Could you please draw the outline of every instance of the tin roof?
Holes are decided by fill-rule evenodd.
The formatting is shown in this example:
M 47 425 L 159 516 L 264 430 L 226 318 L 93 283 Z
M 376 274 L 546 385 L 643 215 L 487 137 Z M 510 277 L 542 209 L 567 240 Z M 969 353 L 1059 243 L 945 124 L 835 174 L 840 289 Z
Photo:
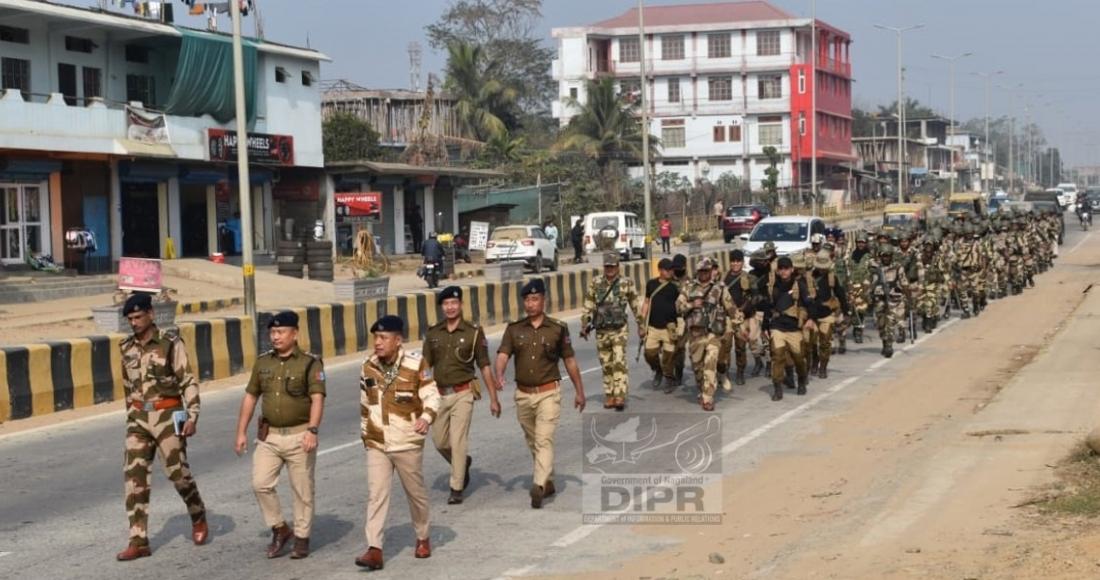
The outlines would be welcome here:
M 795 18 L 792 15 L 765 1 L 759 0 L 750 1 L 705 3 L 665 6 L 645 6 L 644 18 L 646 26 L 668 26 L 775 20 L 785 20 Z M 638 25 L 638 8 L 633 8 L 619 16 L 592 24 L 593 28 L 624 28 Z

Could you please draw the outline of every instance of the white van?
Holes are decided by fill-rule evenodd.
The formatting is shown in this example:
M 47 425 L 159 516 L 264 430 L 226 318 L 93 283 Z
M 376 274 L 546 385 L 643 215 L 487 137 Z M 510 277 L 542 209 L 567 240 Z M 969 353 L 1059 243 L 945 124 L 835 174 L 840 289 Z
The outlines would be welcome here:
M 1071 206 L 1075 203 L 1078 192 L 1078 188 L 1076 184 L 1072 182 L 1064 182 L 1057 185 L 1052 189 L 1060 189 L 1063 193 L 1059 197 L 1059 201 L 1063 208 L 1067 208 Z M 1047 191 L 1051 191 L 1049 188 Z
M 585 216 L 584 221 L 585 230 L 584 247 L 587 254 L 596 250 L 596 236 L 615 237 L 614 247 L 625 260 L 629 260 L 634 255 L 645 256 L 645 236 L 644 225 L 633 212 L 604 212 L 592 213 Z
M 820 218 L 808 216 L 775 216 L 766 218 L 758 222 L 750 234 L 743 234 L 739 237 L 744 243 L 742 249 L 746 256 L 762 248 L 768 242 L 774 243 L 776 247 L 776 254 L 780 256 L 792 254 L 803 251 L 811 246 L 810 239 L 813 234 L 825 234 L 825 222 Z

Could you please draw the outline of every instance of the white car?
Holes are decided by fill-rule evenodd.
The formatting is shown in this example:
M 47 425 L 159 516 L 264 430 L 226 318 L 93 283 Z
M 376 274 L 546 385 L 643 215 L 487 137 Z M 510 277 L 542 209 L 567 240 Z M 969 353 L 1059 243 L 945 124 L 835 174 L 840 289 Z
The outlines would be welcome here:
M 556 246 L 545 234 L 541 227 L 534 225 L 510 225 L 496 228 L 491 234 L 486 247 L 486 263 L 513 261 L 522 261 L 536 273 L 541 272 L 545 266 L 552 271 L 557 271 Z
M 1049 188 L 1044 191 L 1047 193 L 1051 193 L 1056 194 L 1059 205 L 1064 209 L 1068 208 L 1075 202 L 1076 196 L 1076 191 L 1067 191 L 1061 187 L 1057 187 L 1055 188 Z
M 639 219 L 637 215 L 631 212 L 614 211 L 593 213 L 586 215 L 584 219 L 585 232 L 584 245 L 585 252 L 592 253 L 597 249 L 596 238 L 600 236 L 615 237 L 614 246 L 623 260 L 629 260 L 635 255 L 645 257 L 645 236 L 644 225 Z
M 762 249 L 765 243 L 769 241 L 775 243 L 777 256 L 788 255 L 796 253 L 810 247 L 810 237 L 814 234 L 825 234 L 825 223 L 821 218 L 808 216 L 773 216 L 761 220 L 749 234 L 742 234 L 739 238 L 745 242 L 742 248 L 746 256 L 756 251 Z

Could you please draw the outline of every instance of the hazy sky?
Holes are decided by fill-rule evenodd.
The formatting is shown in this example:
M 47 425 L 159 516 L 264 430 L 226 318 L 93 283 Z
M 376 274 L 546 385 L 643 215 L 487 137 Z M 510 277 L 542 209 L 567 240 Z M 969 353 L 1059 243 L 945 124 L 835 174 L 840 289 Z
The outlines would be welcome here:
M 817 0 L 818 18 L 851 33 L 855 85 L 853 95 L 856 105 L 869 106 L 892 102 L 896 95 L 896 35 L 874 28 L 875 23 L 894 26 L 924 24 L 926 28 L 906 33 L 903 51 L 907 73 L 906 93 L 948 115 L 948 63 L 930 58 L 931 54 L 975 53 L 956 64 L 956 117 L 964 119 L 985 115 L 984 81 L 971 74 L 977 71 L 1005 71 L 993 83 L 1024 87 L 1016 91 L 1015 114 L 1023 119 L 1025 104 L 1031 104 L 1031 113 L 1054 143 L 1063 148 L 1068 163 L 1100 163 L 1100 121 L 1086 109 L 1100 94 L 1100 39 L 1096 38 L 1100 15 L 1100 0 Z M 345 78 L 372 88 L 403 88 L 409 86 L 408 43 L 415 40 L 424 46 L 423 77 L 442 68 L 443 56 L 429 49 L 423 27 L 435 20 L 450 0 L 256 0 L 261 7 L 267 39 L 305 46 L 308 37 L 311 46 L 328 54 L 334 61 L 321 67 L 323 79 Z M 543 0 L 544 19 L 539 31 L 550 44 L 550 28 L 586 24 L 619 14 L 637 4 L 631 0 Z M 1013 98 L 1004 90 L 993 88 L 990 106 L 991 116 L 1013 113 Z M 810 16 L 810 0 L 772 0 L 776 5 L 798 16 Z M 685 0 L 646 0 L 648 5 L 693 3 Z M 184 4 L 176 2 L 176 14 L 184 13 Z M 246 21 L 245 30 L 251 33 L 252 23 Z M 76 5 L 91 2 L 66 0 Z M 184 16 L 177 19 L 194 24 Z

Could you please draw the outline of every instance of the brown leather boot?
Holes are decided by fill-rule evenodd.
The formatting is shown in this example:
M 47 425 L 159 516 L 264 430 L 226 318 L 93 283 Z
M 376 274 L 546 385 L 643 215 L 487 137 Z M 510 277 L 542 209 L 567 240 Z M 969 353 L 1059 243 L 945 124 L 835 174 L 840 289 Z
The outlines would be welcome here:
M 543 486 L 537 485 L 533 485 L 530 491 L 531 505 L 532 509 L 541 509 L 544 496 L 544 490 Z
M 268 558 L 275 558 L 280 556 L 287 543 L 293 535 L 286 523 L 280 525 L 272 528 L 272 539 L 267 549 L 266 553 Z
M 193 524 L 192 535 L 192 540 L 195 545 L 201 545 L 205 544 L 208 538 L 209 534 L 208 526 L 205 518 Z
M 548 498 L 556 494 L 556 490 L 554 484 L 552 480 L 547 480 L 547 481 L 544 487 L 544 497 Z
M 355 559 L 355 565 L 366 568 L 370 570 L 379 570 L 383 568 L 383 551 L 379 548 L 373 547 L 369 547 L 365 553 Z
M 309 542 L 309 538 L 301 538 L 295 537 L 295 541 L 290 556 L 291 559 L 303 559 L 309 556 L 310 551 Z
M 431 548 L 429 538 L 424 539 L 418 539 L 416 542 L 415 550 L 414 554 L 415 558 L 422 559 L 431 558 Z
M 145 557 L 151 556 L 151 549 L 147 546 L 138 546 L 130 543 L 125 550 L 117 554 L 116 557 L 118 561 L 130 561 Z

